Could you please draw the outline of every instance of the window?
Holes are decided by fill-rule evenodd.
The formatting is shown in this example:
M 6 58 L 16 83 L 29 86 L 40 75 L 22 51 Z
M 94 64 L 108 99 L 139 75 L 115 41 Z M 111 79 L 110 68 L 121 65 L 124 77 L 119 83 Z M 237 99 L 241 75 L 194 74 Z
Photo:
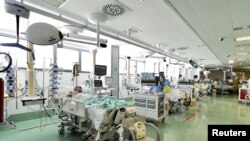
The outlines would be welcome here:
M 53 46 L 44 46 L 34 45 L 35 57 L 36 57 L 35 64 L 35 68 L 43 68 L 44 66 L 44 62 L 45 64 L 45 68 L 49 68 L 51 63 L 53 63 Z
M 93 54 L 91 53 L 85 52 L 81 52 L 82 56 L 81 61 L 82 64 L 81 69 L 82 71 L 86 71 L 93 72 Z
M 120 45 L 120 56 L 122 57 L 127 56 L 131 56 L 131 59 L 133 59 L 133 57 L 137 57 L 136 58 L 140 57 L 144 58 L 140 55 L 143 53 L 148 52 L 147 50 L 134 46 L 129 44 L 124 43 Z
M 142 62 L 137 62 L 137 73 L 142 74 L 140 73 L 144 72 L 144 63 Z
M 96 64 L 99 65 L 106 65 L 107 67 L 107 75 L 111 75 L 111 47 L 109 46 L 106 48 L 101 48 L 97 50 L 96 60 Z
M 126 74 L 127 73 L 126 60 L 124 59 L 119 59 L 120 63 L 119 61 L 119 73 L 122 74 Z
M 157 65 L 156 67 L 155 64 L 155 59 L 149 58 L 147 58 L 145 64 L 145 72 L 149 72 L 154 73 L 154 67 L 155 67 L 155 71 L 157 71 L 157 67 L 156 69 Z
M 78 61 L 79 59 L 79 55 L 78 51 L 75 51 L 67 49 L 59 48 L 57 51 L 57 61 L 58 67 L 65 69 L 68 69 L 72 70 L 73 66 L 73 64 L 76 62 L 80 62 Z
M 136 62 L 134 61 L 130 61 L 130 74 L 135 74 L 136 72 Z

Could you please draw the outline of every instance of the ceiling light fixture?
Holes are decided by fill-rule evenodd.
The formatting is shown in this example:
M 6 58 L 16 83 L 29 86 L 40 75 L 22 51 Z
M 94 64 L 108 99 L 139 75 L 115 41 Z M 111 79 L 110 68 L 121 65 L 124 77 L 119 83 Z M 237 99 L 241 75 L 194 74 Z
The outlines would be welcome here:
M 125 34 L 129 36 L 140 34 L 144 33 L 143 32 L 143 31 L 135 27 L 132 26 L 126 29 L 122 30 L 121 29 L 121 33 Z
M 243 52 L 241 53 L 237 53 L 238 56 L 243 55 L 247 55 L 249 53 L 247 52 Z
M 246 58 L 237 58 L 237 62 L 238 61 L 246 60 Z
M 245 41 L 250 40 L 250 36 L 242 36 L 244 37 L 239 37 L 235 38 L 235 42 Z
M 227 61 L 230 63 L 228 64 L 233 64 L 235 62 L 232 60 Z
M 165 52 L 175 52 L 177 50 L 175 48 L 171 48 L 169 49 L 165 49 Z
M 83 27 L 72 25 L 65 25 L 61 27 L 60 30 L 63 34 L 67 34 L 71 33 L 75 34 L 83 32 L 84 28 L 83 30 Z
M 169 45 L 166 43 L 158 43 L 154 45 L 157 47 L 167 47 Z

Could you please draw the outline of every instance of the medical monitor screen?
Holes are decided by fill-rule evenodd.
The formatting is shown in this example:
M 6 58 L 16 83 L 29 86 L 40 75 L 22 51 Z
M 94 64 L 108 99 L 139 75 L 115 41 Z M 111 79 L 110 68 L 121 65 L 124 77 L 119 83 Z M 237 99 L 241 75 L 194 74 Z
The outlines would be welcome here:
M 227 81 L 228 80 L 233 78 L 230 76 L 226 76 Z
M 159 76 L 163 78 L 164 78 L 164 72 L 159 72 Z
M 107 66 L 101 65 L 95 65 L 94 71 L 94 75 L 101 75 L 99 76 L 103 75 L 106 75 L 107 70 Z
M 94 80 L 94 86 L 98 88 L 99 87 L 103 87 L 102 80 Z

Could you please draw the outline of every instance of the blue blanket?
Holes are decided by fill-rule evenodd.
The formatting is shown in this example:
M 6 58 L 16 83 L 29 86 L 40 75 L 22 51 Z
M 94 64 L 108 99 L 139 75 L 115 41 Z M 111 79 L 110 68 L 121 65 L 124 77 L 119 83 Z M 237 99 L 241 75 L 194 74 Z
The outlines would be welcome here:
M 123 107 L 126 107 L 127 105 L 126 101 L 122 100 L 118 100 L 114 97 L 108 96 L 98 96 L 96 97 L 92 97 L 88 98 L 84 101 L 85 103 L 85 105 L 98 105 L 102 107 L 103 108 L 114 108 L 119 109 Z

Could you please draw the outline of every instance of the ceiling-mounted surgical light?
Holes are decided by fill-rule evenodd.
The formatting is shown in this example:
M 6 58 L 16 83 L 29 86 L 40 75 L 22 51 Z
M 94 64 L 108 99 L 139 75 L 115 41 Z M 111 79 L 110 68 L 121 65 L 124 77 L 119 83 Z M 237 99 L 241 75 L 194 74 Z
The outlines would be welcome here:
M 198 68 L 198 62 L 194 59 L 189 59 L 188 61 L 191 66 L 195 68 Z
M 28 41 L 34 44 L 41 45 L 51 45 L 56 43 L 62 40 L 63 38 L 63 34 L 55 27 L 51 25 L 46 23 L 41 23 L 41 22 L 39 23 L 35 23 L 29 26 L 26 32 L 26 36 Z
M 64 26 L 60 28 L 60 31 L 64 34 L 68 34 L 73 33 L 71 34 L 76 34 L 80 33 L 84 31 L 84 28 L 79 26 L 71 25 L 64 25 Z

